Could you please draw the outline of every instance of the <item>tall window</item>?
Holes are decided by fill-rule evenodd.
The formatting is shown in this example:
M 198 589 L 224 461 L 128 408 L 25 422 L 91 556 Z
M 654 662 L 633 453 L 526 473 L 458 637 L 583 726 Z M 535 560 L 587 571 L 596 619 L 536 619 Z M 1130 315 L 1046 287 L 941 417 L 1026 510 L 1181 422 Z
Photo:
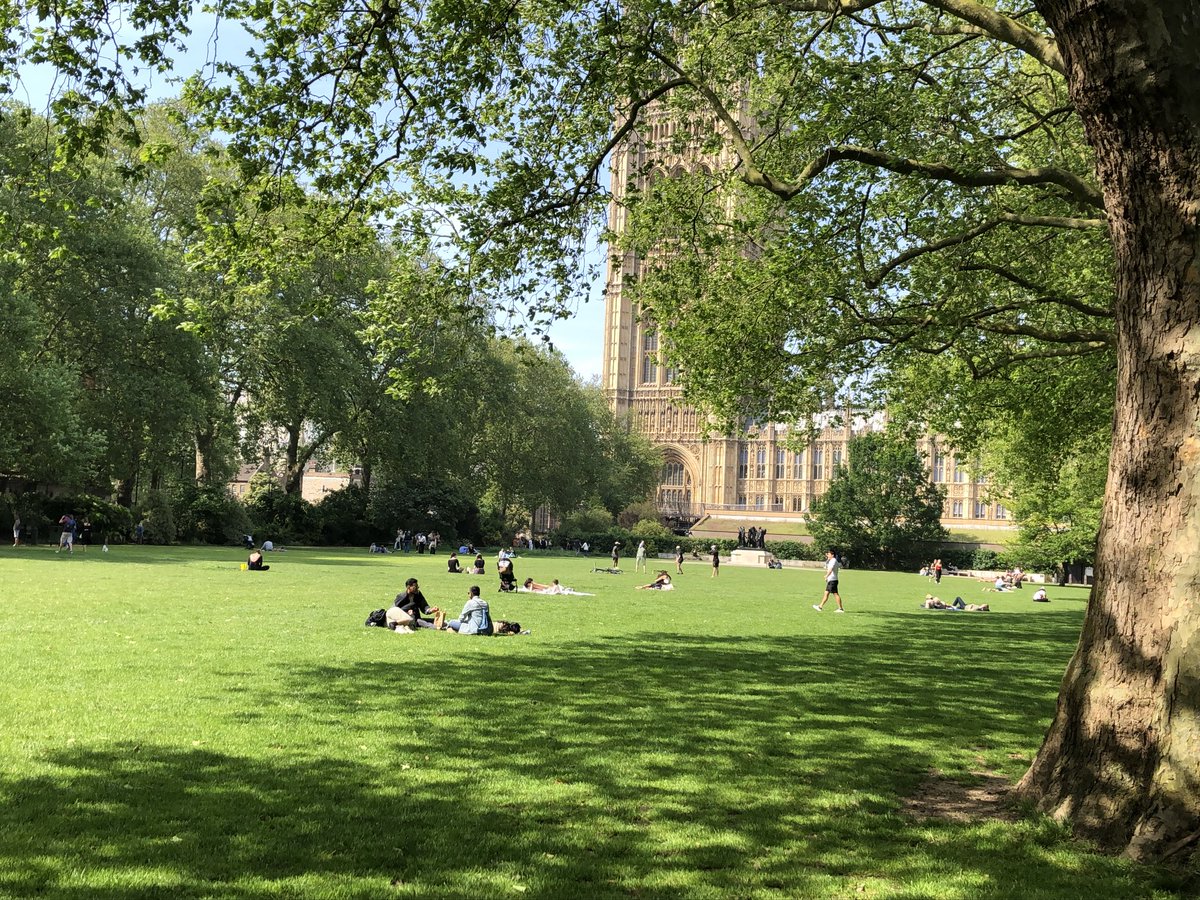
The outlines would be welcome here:
M 749 453 L 748 448 L 742 446 L 739 450 L 738 477 L 744 479 L 748 477 L 749 473 Z
M 800 496 L 793 496 L 791 500 L 791 511 L 795 512 L 799 512 L 803 511 L 803 498 Z
M 1001 504 L 997 504 L 995 508 L 995 519 L 1007 519 L 1008 512 L 1005 506 Z
M 941 453 L 937 453 L 934 457 L 933 468 L 933 477 L 932 479 L 934 483 L 943 483 L 945 480 L 945 473 L 946 459 L 945 455 Z
M 684 468 L 682 462 L 668 462 L 663 466 L 661 480 L 662 484 L 669 485 L 678 485 L 680 486 L 684 484 Z
M 813 479 L 823 479 L 823 462 L 824 450 L 819 448 L 812 451 L 812 475 Z
M 755 478 L 766 478 L 767 463 L 766 465 L 767 452 L 765 448 L 756 450 L 756 456 Z
M 963 500 L 954 500 L 952 503 L 952 509 L 951 513 L 952 517 L 956 517 L 960 518 L 963 517 Z
M 772 509 L 782 511 L 784 502 L 782 496 L 776 494 L 773 499 Z
M 843 458 L 843 450 L 840 448 L 835 448 L 832 452 L 832 461 L 833 469 L 835 470 L 841 466 Z
M 658 344 L 657 332 L 652 330 L 646 330 L 643 335 L 642 383 L 654 383 L 656 379 L 656 360 Z
M 782 449 L 777 449 L 775 453 L 774 478 L 779 479 L 785 478 L 786 460 L 786 451 Z
M 974 518 L 981 519 L 986 518 L 987 508 L 985 502 L 976 500 L 974 503 Z
M 966 470 L 964 465 L 961 460 L 955 460 L 954 470 L 954 474 L 953 478 L 954 482 L 960 484 L 965 483 L 966 479 Z
M 744 509 L 747 505 L 747 500 L 746 495 L 740 495 L 740 493 L 737 497 L 737 506 Z
M 755 499 L 755 509 L 759 510 L 763 510 L 765 507 L 765 499 L 763 495 L 757 495 Z

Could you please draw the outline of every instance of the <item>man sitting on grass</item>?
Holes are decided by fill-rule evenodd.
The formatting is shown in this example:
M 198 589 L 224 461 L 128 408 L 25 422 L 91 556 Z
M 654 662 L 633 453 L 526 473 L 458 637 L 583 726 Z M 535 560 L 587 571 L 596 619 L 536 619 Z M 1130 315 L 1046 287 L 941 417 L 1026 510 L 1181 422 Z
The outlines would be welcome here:
M 443 622 L 443 628 L 461 635 L 490 635 L 494 632 L 488 603 L 480 598 L 480 589 L 477 585 L 469 588 L 467 601 L 458 619 Z
M 421 614 L 436 616 L 440 611 L 439 607 L 430 606 L 419 589 L 419 584 L 417 578 L 409 578 L 405 584 L 405 591 L 396 597 L 394 605 L 385 615 L 388 626 L 397 630 L 401 629 L 424 628 L 433 629 L 436 625 L 431 621 L 421 618 Z

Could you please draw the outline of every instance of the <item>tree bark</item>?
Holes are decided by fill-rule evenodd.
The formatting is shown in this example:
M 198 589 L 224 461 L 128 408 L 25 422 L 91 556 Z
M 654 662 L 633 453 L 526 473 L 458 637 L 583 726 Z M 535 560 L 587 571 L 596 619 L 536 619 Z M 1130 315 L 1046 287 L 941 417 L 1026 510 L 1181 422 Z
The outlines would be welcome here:
M 1200 518 L 1200 91 L 1200 6 L 1183 0 L 1157 4 L 1144 0 L 1039 0 L 1036 4 L 1056 34 L 1066 64 L 1068 84 L 1095 152 L 1115 249 L 1118 387 L 1104 513 L 1098 540 L 1095 585 L 1077 651 L 1065 675 L 1052 728 L 1018 790 L 1052 815 L 1070 820 L 1080 834 L 1144 860 L 1194 851 L 1200 841 Z
M 285 484 L 284 489 L 287 494 L 299 494 L 302 489 L 303 465 L 307 462 L 307 457 L 301 462 L 299 449 L 300 433 L 303 423 L 298 423 L 287 428 L 288 439 L 286 448 L 285 471 Z

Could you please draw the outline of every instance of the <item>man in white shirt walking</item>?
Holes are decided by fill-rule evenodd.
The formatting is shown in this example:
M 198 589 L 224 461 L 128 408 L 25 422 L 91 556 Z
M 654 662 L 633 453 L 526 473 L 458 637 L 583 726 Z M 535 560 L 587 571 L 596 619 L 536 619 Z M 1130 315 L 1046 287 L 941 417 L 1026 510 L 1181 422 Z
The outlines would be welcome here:
M 836 612 L 845 613 L 838 588 L 838 583 L 840 564 L 832 550 L 827 550 L 825 569 L 826 573 L 824 594 L 820 604 L 814 604 L 813 608 L 820 613 L 831 595 L 835 597 L 837 605 Z

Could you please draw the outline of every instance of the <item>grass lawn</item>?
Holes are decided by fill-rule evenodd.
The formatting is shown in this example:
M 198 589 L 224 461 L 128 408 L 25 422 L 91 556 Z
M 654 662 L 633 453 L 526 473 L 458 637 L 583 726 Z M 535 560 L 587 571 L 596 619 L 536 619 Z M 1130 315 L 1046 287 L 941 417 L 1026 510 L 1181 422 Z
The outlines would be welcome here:
M 842 582 L 848 615 L 812 611 L 822 583 L 820 571 L 724 569 L 716 582 L 703 564 L 689 563 L 672 593 L 635 592 L 636 576 L 591 574 L 592 562 L 568 556 L 519 559 L 517 577 L 555 578 L 597 597 L 499 596 L 493 578 L 445 575 L 445 558 L 308 550 L 270 555 L 270 573 L 240 572 L 244 553 L 233 549 L 121 547 L 67 558 L 43 548 L 4 549 L 0 559 L 0 896 L 83 898 L 180 897 L 700 897 L 1117 898 L 1185 896 L 1189 887 L 1175 876 L 1091 852 L 1045 819 L 959 823 L 911 819 L 901 805 L 933 771 L 967 782 L 986 771 L 1017 778 L 1040 742 L 1082 618 L 1085 596 L 1075 589 L 1054 590 L 1050 605 L 1033 605 L 1027 592 L 994 596 L 990 615 L 918 611 L 929 583 L 915 575 L 845 571 Z M 469 583 L 480 582 L 496 616 L 519 619 L 530 636 L 483 639 L 363 628 L 368 611 L 387 605 L 409 574 L 420 576 L 426 596 L 458 613 Z M 949 578 L 941 596 L 980 600 L 980 584 Z

